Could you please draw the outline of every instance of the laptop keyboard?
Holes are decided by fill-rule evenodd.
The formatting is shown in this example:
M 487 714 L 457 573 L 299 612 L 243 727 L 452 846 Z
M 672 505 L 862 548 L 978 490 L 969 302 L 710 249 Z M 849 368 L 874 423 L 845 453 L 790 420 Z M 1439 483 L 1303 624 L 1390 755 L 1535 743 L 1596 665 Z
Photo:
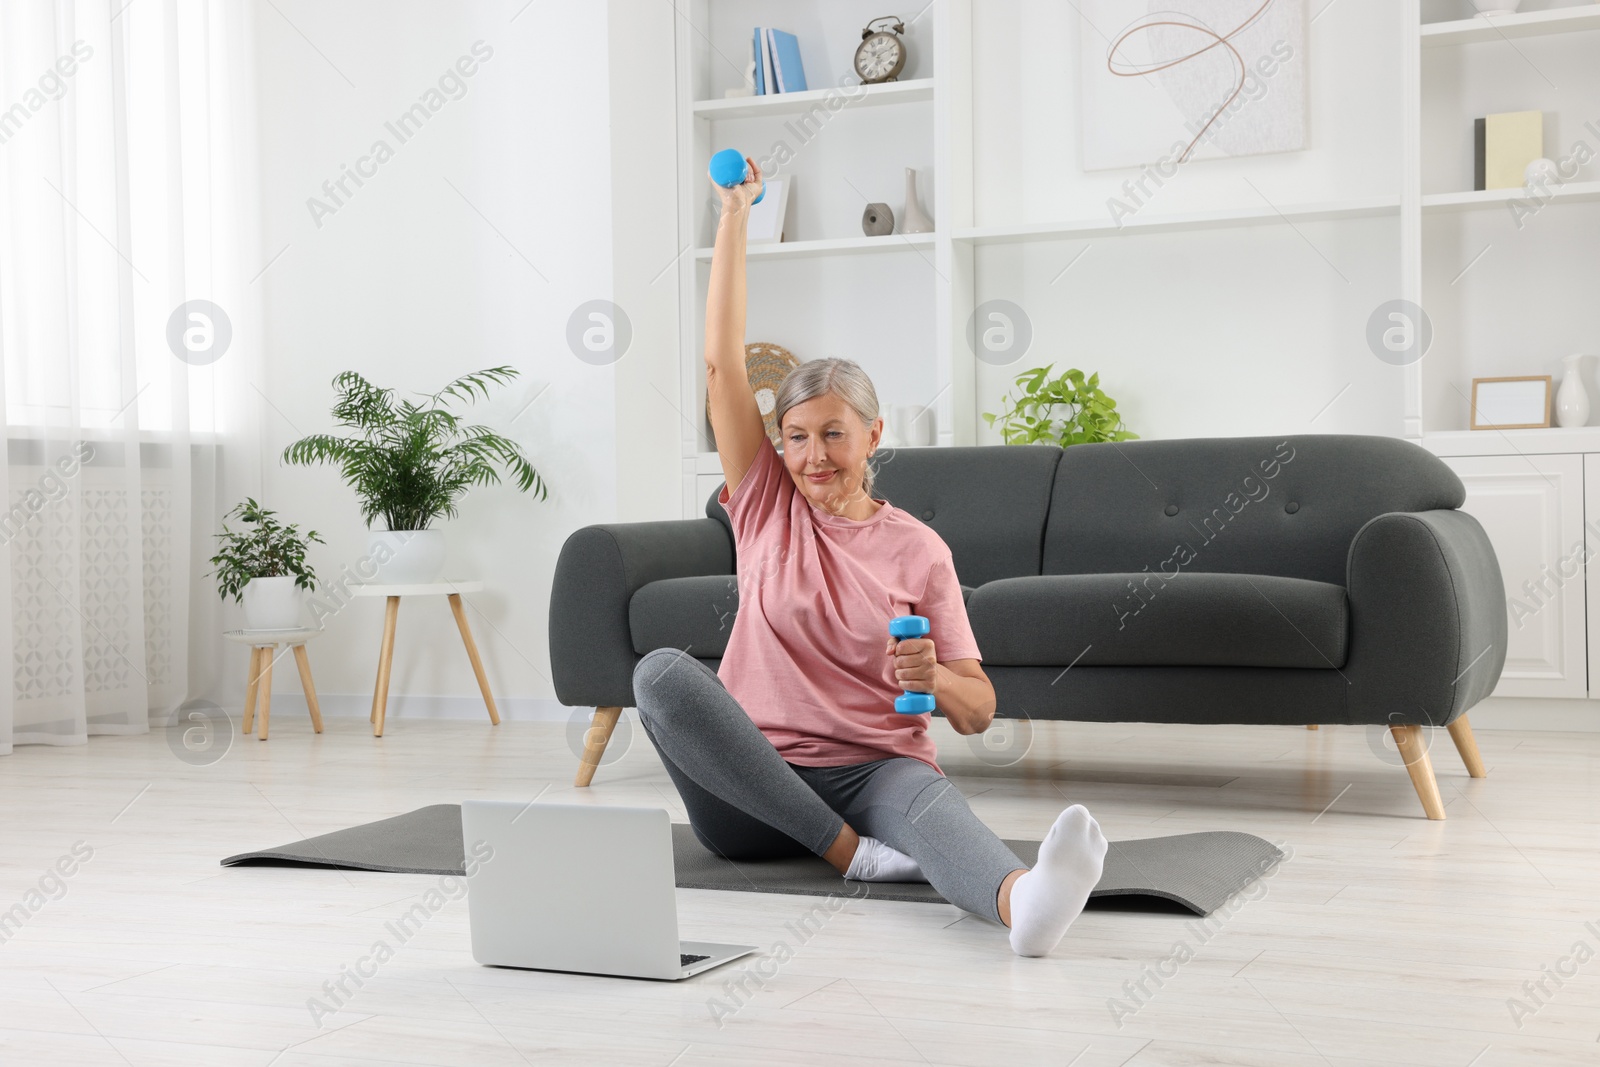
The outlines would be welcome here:
M 710 955 L 702 954 L 694 954 L 680 953 L 680 966 L 686 966 L 707 959 Z

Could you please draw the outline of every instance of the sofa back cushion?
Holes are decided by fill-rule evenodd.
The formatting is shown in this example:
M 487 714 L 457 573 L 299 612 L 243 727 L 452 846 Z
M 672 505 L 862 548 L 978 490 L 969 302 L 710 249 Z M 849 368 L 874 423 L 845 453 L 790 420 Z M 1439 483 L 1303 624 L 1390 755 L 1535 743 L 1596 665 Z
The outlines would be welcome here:
M 1061 447 L 1053 445 L 880 448 L 869 462 L 877 466 L 873 496 L 887 500 L 932 528 L 949 545 L 960 584 L 972 588 L 997 579 L 1039 574 L 1044 528 Z M 727 524 L 726 512 L 717 501 L 721 485 L 707 501 L 706 514 Z
M 1399 438 L 1361 435 L 1290 435 L 1275 437 L 1179 439 L 1074 445 L 1066 449 L 1058 466 L 1045 535 L 1041 574 L 1161 571 L 1268 574 L 1345 585 L 1347 551 L 1357 530 L 1371 518 L 1388 512 L 1459 508 L 1466 498 L 1463 483 L 1445 463 L 1419 446 Z

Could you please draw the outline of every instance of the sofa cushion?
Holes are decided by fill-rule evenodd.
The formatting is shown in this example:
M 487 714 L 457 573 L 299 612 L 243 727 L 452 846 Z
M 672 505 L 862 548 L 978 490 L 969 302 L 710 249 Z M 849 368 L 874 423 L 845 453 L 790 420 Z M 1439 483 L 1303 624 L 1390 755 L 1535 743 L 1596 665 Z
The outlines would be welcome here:
M 1409 441 L 1382 435 L 1291 435 L 1272 437 L 1132 441 L 1075 445 L 1065 450 L 1058 468 L 1044 544 L 1041 574 L 1084 574 L 1181 568 L 1188 572 L 1271 574 L 1345 585 L 1348 551 L 1358 529 L 1373 517 L 1390 512 L 1459 508 L 1466 497 L 1461 481 L 1442 460 Z
M 932 528 L 950 548 L 959 582 L 973 587 L 1002 578 L 1039 574 L 1043 534 L 1058 460 L 1063 450 L 1054 444 L 1021 446 L 985 446 L 881 448 L 871 460 L 876 470 L 873 496 L 887 500 Z M 706 503 L 706 514 L 728 526 L 725 510 L 716 500 L 722 489 L 721 483 Z
M 665 579 L 646 584 L 635 592 L 628 605 L 629 622 L 634 651 L 642 655 L 657 648 L 670 647 L 686 650 L 698 658 L 721 657 L 725 651 L 738 607 L 738 593 L 735 575 L 717 575 Z
M 1184 573 L 1171 578 L 1141 572 L 1023 577 L 992 582 L 979 587 L 967 601 L 968 615 L 985 666 L 1203 666 L 1341 668 L 1345 663 L 1349 614 L 1345 589 L 1335 584 L 1267 575 Z

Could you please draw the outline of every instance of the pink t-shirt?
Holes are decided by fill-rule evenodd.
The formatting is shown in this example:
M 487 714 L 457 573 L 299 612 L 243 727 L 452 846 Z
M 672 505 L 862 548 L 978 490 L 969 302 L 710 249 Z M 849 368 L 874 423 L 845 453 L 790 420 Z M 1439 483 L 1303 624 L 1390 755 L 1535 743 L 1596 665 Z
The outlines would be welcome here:
M 897 714 L 893 700 L 904 691 L 894 681 L 893 656 L 886 652 L 890 619 L 911 613 L 928 618 L 938 661 L 980 659 L 949 548 L 931 528 L 886 501 L 866 520 L 849 520 L 815 507 L 799 490 L 770 439 L 763 437 L 755 459 L 730 500 L 725 486 L 717 500 L 728 513 L 735 536 L 740 606 L 718 673 L 724 684 L 787 762 L 809 767 L 856 764 L 896 756 L 916 757 L 937 769 L 935 744 L 928 731 L 930 715 Z

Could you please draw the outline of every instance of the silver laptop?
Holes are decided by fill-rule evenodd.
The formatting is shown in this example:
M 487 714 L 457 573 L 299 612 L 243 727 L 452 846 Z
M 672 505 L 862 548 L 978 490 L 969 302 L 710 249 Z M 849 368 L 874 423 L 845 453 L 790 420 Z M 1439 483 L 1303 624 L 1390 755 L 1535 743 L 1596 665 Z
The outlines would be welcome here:
M 468 869 L 469 922 L 474 960 L 485 965 L 672 980 L 682 979 L 756 951 L 758 947 L 679 940 L 670 818 L 664 809 L 468 799 L 461 804 Z

